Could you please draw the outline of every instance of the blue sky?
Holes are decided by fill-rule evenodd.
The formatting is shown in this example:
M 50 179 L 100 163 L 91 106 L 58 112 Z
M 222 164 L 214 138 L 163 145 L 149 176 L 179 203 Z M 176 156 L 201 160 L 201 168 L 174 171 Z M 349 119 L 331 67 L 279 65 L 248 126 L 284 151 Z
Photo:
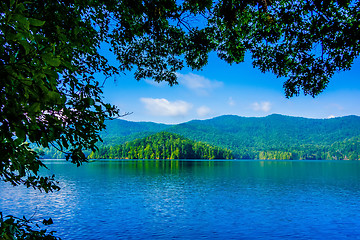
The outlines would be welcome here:
M 271 73 L 261 73 L 258 69 L 254 69 L 249 58 L 245 62 L 240 64 L 230 65 L 218 59 L 216 54 L 211 54 L 208 65 L 201 71 L 192 71 L 186 68 L 177 73 L 179 84 L 171 87 L 165 83 L 159 84 L 149 80 L 136 81 L 130 72 L 123 76 L 116 77 L 116 82 L 108 78 L 103 89 L 105 101 L 118 106 L 122 113 L 133 112 L 122 119 L 132 121 L 149 121 L 161 123 L 180 123 L 195 119 L 207 119 L 222 115 L 230 114 L 248 117 L 260 117 L 269 115 L 274 113 L 293 116 L 312 118 L 326 118 L 353 115 L 360 115 L 360 60 L 356 61 L 350 71 L 337 73 L 333 78 L 325 91 L 315 98 L 303 95 L 287 99 L 284 94 L 283 85 L 285 79 L 277 78 Z

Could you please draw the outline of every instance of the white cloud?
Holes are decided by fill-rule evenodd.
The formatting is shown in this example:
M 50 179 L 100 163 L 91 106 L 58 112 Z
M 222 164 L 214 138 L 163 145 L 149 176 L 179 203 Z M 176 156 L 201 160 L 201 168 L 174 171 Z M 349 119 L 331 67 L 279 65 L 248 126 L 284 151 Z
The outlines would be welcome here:
M 211 110 L 210 108 L 205 106 L 202 106 L 198 108 L 197 111 L 198 116 L 201 117 L 207 116 L 210 112 L 211 114 Z
M 140 100 L 143 104 L 144 102 L 145 107 L 152 115 L 159 116 L 183 116 L 187 115 L 192 106 L 190 103 L 180 100 L 172 102 L 168 101 L 168 100 L 163 98 L 159 99 L 149 98 L 141 98 Z
M 268 112 L 271 110 L 271 103 L 269 102 L 262 102 L 260 103 L 256 102 L 251 105 L 253 110 L 255 111 L 259 111 Z
M 148 84 L 158 87 L 163 87 L 167 85 L 169 83 L 165 82 L 167 81 L 157 82 L 151 79 L 145 79 L 144 81 Z
M 235 106 L 236 104 L 236 103 L 231 96 L 230 98 L 229 96 L 228 103 L 230 106 Z
M 218 81 L 214 80 L 210 80 L 202 76 L 196 74 L 190 73 L 186 74 L 176 73 L 178 80 L 179 83 L 192 90 L 200 94 L 208 94 L 209 91 L 213 89 L 218 88 L 223 86 L 223 82 Z
M 326 118 L 328 119 L 335 118 L 335 116 L 333 115 L 331 115 Z

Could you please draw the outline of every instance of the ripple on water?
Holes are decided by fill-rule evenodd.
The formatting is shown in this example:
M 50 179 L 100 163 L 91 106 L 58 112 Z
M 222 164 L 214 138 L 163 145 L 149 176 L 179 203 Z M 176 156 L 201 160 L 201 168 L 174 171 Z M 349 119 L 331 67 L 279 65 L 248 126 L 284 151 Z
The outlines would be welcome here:
M 53 162 L 49 163 L 51 173 L 55 173 L 61 183 L 62 191 L 48 194 L 40 194 L 33 190 L 22 187 L 14 188 L 4 183 L 0 183 L 0 210 L 7 214 L 32 216 L 35 212 L 35 218 L 52 217 L 55 223 L 49 228 L 58 230 L 58 235 L 66 239 L 190 239 L 346 239 L 360 239 L 360 163 L 331 161 L 322 162 L 276 161 L 267 162 L 261 161 L 218 161 L 214 162 L 204 161 L 179 161 L 175 162 L 165 161 L 141 162 L 120 161 L 110 162 L 91 163 L 78 168 L 65 163 Z

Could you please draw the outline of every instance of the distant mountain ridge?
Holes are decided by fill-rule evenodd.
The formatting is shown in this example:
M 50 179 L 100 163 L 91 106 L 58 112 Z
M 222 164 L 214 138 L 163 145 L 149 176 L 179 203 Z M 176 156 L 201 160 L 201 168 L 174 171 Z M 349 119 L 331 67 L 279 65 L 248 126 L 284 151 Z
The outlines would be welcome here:
M 150 122 L 136 122 L 128 121 L 121 119 L 116 119 L 112 120 L 107 120 L 105 124 L 107 126 L 106 130 L 102 131 L 100 134 L 103 140 L 103 145 L 108 145 L 121 144 L 133 140 L 140 138 L 146 137 L 146 136 L 166 130 L 170 125 L 156 123 Z
M 225 115 L 206 120 L 194 120 L 184 123 L 171 125 L 148 122 L 133 122 L 122 119 L 118 119 L 106 121 L 107 129 L 100 134 L 104 142 L 97 143 L 99 147 L 114 146 L 123 144 L 137 139 L 141 139 L 160 132 L 165 132 L 177 134 L 196 142 L 201 142 L 218 147 L 231 150 L 234 158 L 243 159 L 341 159 L 360 160 L 360 117 L 355 115 L 326 119 L 313 119 L 307 118 L 286 116 L 277 114 L 273 114 L 265 117 L 242 117 L 234 115 Z M 36 149 L 42 153 L 43 158 L 61 158 L 65 156 L 54 149 Z
M 230 149 L 236 158 L 248 158 L 269 159 L 273 158 L 296 159 L 359 159 L 360 118 L 354 115 L 350 116 L 327 119 L 313 119 L 272 114 L 266 117 L 242 117 L 234 115 L 225 115 L 206 120 L 194 120 L 180 124 L 172 125 L 161 124 L 149 122 L 131 122 L 124 120 L 117 120 L 107 121 L 107 130 L 101 133 L 105 145 L 117 145 L 163 131 L 171 133 L 175 133 L 195 141 L 199 141 L 220 147 Z

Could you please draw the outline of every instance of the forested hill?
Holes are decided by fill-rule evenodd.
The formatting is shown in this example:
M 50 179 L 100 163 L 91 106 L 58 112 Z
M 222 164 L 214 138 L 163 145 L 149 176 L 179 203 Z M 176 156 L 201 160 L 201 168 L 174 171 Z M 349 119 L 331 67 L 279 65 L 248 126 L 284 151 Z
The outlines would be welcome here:
M 102 134 L 105 145 L 110 145 L 121 144 L 131 140 L 158 132 L 165 131 L 178 134 L 192 140 L 204 142 L 224 148 L 230 149 L 233 153 L 235 158 L 282 159 L 359 159 L 360 151 L 360 117 L 356 116 L 351 116 L 327 119 L 312 119 L 279 115 L 274 114 L 266 117 L 242 117 L 231 115 L 222 116 L 207 120 L 196 120 L 176 125 L 170 125 L 150 123 L 143 123 L 139 122 L 135 123 L 122 120 L 114 120 L 108 124 L 106 134 Z
M 319 159 L 345 158 L 350 156 L 339 156 L 339 153 L 346 151 L 342 147 L 338 149 L 332 148 L 335 146 L 343 146 L 345 143 L 352 146 L 352 152 L 357 151 L 356 154 L 360 154 L 359 143 L 357 140 L 360 135 L 360 117 L 355 116 L 327 119 L 311 119 L 278 115 L 274 114 L 263 118 L 250 118 L 234 116 L 223 116 L 208 120 L 202 121 L 193 121 L 175 126 L 167 130 L 169 131 L 180 134 L 194 140 L 208 142 L 215 145 L 231 149 L 236 157 L 243 158 L 262 158 L 261 152 L 271 154 L 277 152 L 288 153 L 292 153 L 292 158 L 299 159 L 305 158 L 310 159 L 316 158 Z M 288 158 L 285 155 L 280 158 Z M 269 156 L 267 158 L 273 158 Z
M 328 119 L 312 119 L 279 115 L 274 114 L 266 117 L 242 117 L 231 115 L 222 116 L 207 120 L 197 120 L 175 125 L 170 125 L 147 122 L 132 122 L 118 119 L 107 122 L 107 130 L 101 133 L 104 143 L 99 143 L 98 147 L 120 145 L 134 140 L 143 138 L 164 131 L 177 134 L 194 141 L 199 141 L 215 146 L 231 150 L 235 158 L 250 159 L 360 159 L 360 117 L 356 116 L 351 116 Z M 46 149 L 40 149 L 45 153 L 44 158 L 53 158 L 62 157 L 57 153 L 48 152 Z
M 190 140 L 179 135 L 165 132 L 161 132 L 141 139 L 139 139 L 115 146 L 101 146 L 97 152 L 92 152 L 89 156 L 89 158 L 100 159 L 165 159 L 232 159 L 233 157 L 231 151 L 203 143 Z
M 106 122 L 107 129 L 100 134 L 103 140 L 103 145 L 113 145 L 125 143 L 125 142 L 148 136 L 152 134 L 160 132 L 172 126 L 172 125 L 161 124 L 150 122 L 133 122 L 120 119 L 113 120 L 107 121 Z

